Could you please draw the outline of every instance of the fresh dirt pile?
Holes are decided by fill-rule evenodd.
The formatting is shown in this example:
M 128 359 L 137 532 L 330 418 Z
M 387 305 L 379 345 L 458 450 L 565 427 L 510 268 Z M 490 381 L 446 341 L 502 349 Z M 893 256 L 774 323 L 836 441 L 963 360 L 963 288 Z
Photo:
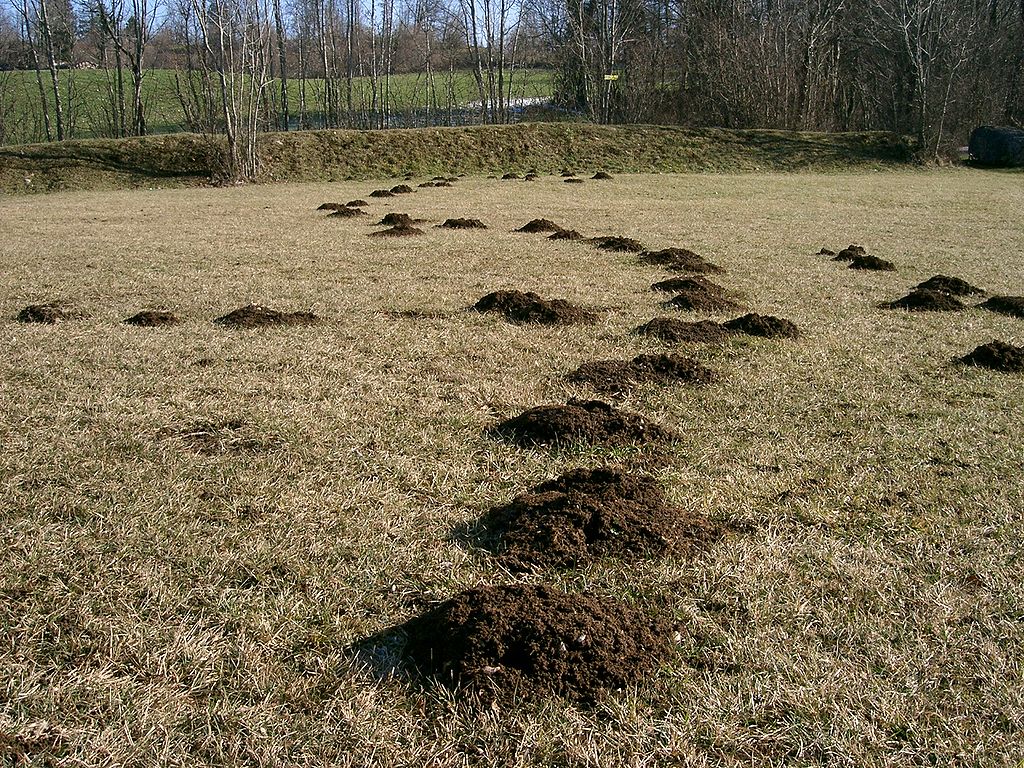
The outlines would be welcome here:
M 539 175 L 531 173 L 524 176 L 523 180 L 527 182 L 533 182 L 539 179 Z
M 328 217 L 336 217 L 349 218 L 369 215 L 368 213 L 357 207 L 342 207 L 333 211 Z
M 723 536 L 724 528 L 668 504 L 658 484 L 653 478 L 629 474 L 614 468 L 573 470 L 518 496 L 508 504 L 494 507 L 483 516 L 481 523 L 486 532 L 484 543 L 513 569 L 582 567 L 597 558 L 610 557 L 628 560 L 663 556 L 671 553 L 689 556 L 707 548 Z
M 570 400 L 566 405 L 549 405 L 535 407 L 492 427 L 488 432 L 494 437 L 505 439 L 522 446 L 571 444 L 577 442 L 614 446 L 670 441 L 676 437 L 675 433 L 637 414 L 624 412 L 601 401 Z
M 421 183 L 417 185 L 420 188 L 433 188 L 437 186 L 438 182 L 432 181 Z
M 559 232 L 563 231 L 561 227 L 552 221 L 545 218 L 541 218 L 532 220 L 523 226 L 515 230 L 515 232 L 530 233 Z
M 157 327 L 175 325 L 180 323 L 180 320 L 173 312 L 161 310 L 147 310 L 138 313 L 124 320 L 124 324 L 143 327 Z
M 997 340 L 980 346 L 967 355 L 959 359 L 960 362 L 970 365 L 983 367 L 1003 372 L 1024 372 L 1024 347 L 1013 345 Z
M 394 186 L 389 190 L 395 194 L 408 194 L 413 193 L 416 191 L 408 185 L 404 184 Z
M 423 235 L 424 231 L 415 227 L 407 225 L 397 225 L 384 230 L 371 233 L 367 236 L 372 237 L 403 237 Z
M 1024 296 L 993 296 L 978 306 L 996 312 L 1020 318 L 1024 318 Z
M 553 240 L 563 240 L 578 241 L 584 239 L 582 234 L 575 230 L 569 229 L 559 229 L 559 230 L 550 235 L 548 239 Z
M 882 305 L 883 308 L 900 309 L 911 311 L 957 311 L 965 308 L 963 304 L 956 298 L 947 294 L 928 290 L 915 290 L 906 296 L 894 301 Z
M 614 176 L 604 171 L 597 171 L 591 179 L 598 180 L 612 180 Z
M 698 277 L 677 277 L 658 282 L 651 286 L 652 290 L 666 292 L 686 292 L 693 291 L 722 296 L 726 295 L 727 291 L 724 287 L 704 278 Z
M 564 183 L 579 184 L 583 184 L 585 180 L 578 178 L 574 177 L 564 178 Z
M 936 275 L 916 286 L 915 290 L 929 290 L 954 296 L 960 296 L 983 295 L 985 291 L 959 278 L 941 275 Z
M 724 327 L 733 332 L 746 334 L 766 338 L 796 338 L 800 335 L 797 326 L 791 321 L 781 318 L 753 313 L 749 313 L 738 318 L 724 323 Z
M 325 202 L 318 206 L 317 211 L 327 210 L 337 210 L 346 207 L 346 204 L 339 203 Z
M 671 343 L 698 342 L 709 342 L 713 343 L 722 342 L 731 336 L 731 332 L 718 323 L 711 321 L 688 322 L 673 318 L 660 317 L 652 320 L 634 330 L 635 334 L 655 337 Z
M 598 318 L 597 314 L 561 299 L 545 300 L 535 293 L 510 290 L 491 292 L 482 298 L 472 307 L 479 312 L 493 312 L 501 314 L 509 321 L 515 323 L 534 323 L 550 325 L 595 323 Z
M 606 236 L 593 238 L 589 241 L 596 245 L 599 249 L 617 252 L 628 252 L 639 253 L 645 250 L 642 243 L 634 239 L 618 236 Z
M 376 190 L 371 192 L 369 196 L 375 198 L 383 198 L 394 197 L 396 193 L 394 193 L 389 190 Z
M 599 392 L 607 394 L 622 394 L 641 384 L 708 384 L 714 379 L 714 373 L 695 359 L 673 354 L 638 355 L 632 360 L 604 360 L 585 363 L 566 377 L 571 381 L 589 385 Z
M 71 319 L 73 315 L 56 304 L 41 304 L 37 305 L 29 305 L 23 308 L 17 315 L 17 321 L 23 323 L 30 323 L 53 324 L 64 320 Z
M 224 326 L 236 328 L 250 328 L 270 326 L 289 326 L 310 325 L 318 322 L 319 318 L 311 312 L 283 312 L 256 305 L 249 304 L 214 320 L 213 322 Z
M 818 255 L 823 256 L 827 256 L 831 257 L 836 255 L 836 252 L 830 249 L 822 247 L 817 254 Z
M 883 271 L 896 271 L 896 267 L 893 263 L 871 255 L 859 255 L 850 260 L 849 269 Z
M 363 207 L 370 205 L 367 201 L 360 199 L 356 199 L 346 203 L 346 207 L 352 208 Z
M 513 691 L 528 696 L 556 695 L 589 704 L 655 670 L 670 651 L 673 628 L 665 622 L 650 617 L 617 600 L 581 595 L 567 595 L 547 585 L 513 585 L 498 587 L 482 587 L 464 592 L 405 624 L 407 638 L 406 653 L 420 671 L 448 685 L 463 686 L 487 696 Z
M 834 255 L 833 260 L 836 261 L 851 261 L 857 257 L 867 255 L 866 249 L 859 245 L 851 244 Z
M 417 223 L 424 221 L 420 219 L 413 219 L 408 213 L 392 212 L 387 214 L 378 222 L 378 226 L 411 227 Z
M 665 268 L 671 271 L 695 273 L 713 273 L 717 274 L 724 273 L 724 269 L 708 261 L 702 256 L 688 249 L 673 247 L 656 251 L 645 251 L 640 254 L 639 259 L 641 263 Z
M 691 290 L 680 293 L 667 302 L 667 306 L 686 311 L 721 312 L 730 312 L 737 311 L 743 308 L 739 303 L 720 295 L 700 290 Z
M 478 219 L 470 218 L 448 218 L 444 222 L 438 226 L 442 228 L 459 229 L 486 229 L 487 227 L 483 222 Z
M 502 175 L 501 180 L 517 180 L 520 178 L 518 174 L 510 172 Z

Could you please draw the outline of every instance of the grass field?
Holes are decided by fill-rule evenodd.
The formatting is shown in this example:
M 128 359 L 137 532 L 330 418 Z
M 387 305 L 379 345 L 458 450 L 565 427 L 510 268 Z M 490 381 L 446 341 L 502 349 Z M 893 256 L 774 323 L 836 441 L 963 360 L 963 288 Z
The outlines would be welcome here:
M 491 228 L 390 241 L 368 239 L 366 220 L 329 220 L 313 210 L 322 201 L 358 198 L 391 181 L 60 194 L 0 199 L 0 532 L 0 760 L 20 765 L 599 766 L 1019 766 L 1024 759 L 1024 582 L 1021 578 L 1024 442 L 1024 378 L 949 364 L 993 337 L 1024 344 L 1024 321 L 982 311 L 910 314 L 875 307 L 935 273 L 956 275 L 996 293 L 1024 294 L 1024 193 L 1017 175 L 949 170 L 830 174 L 636 175 L 573 186 L 552 177 L 530 184 L 475 178 L 370 205 L 429 218 L 477 216 Z M 588 709 L 554 699 L 481 704 L 392 667 L 393 652 L 355 653 L 351 646 L 470 586 L 520 581 L 612 595 L 685 626 L 679 651 L 652 678 Z M 656 247 L 687 246 L 729 270 L 719 280 L 754 310 L 795 320 L 804 334 L 795 341 L 739 340 L 684 348 L 721 374 L 709 387 L 643 388 L 622 404 L 683 433 L 665 462 L 633 450 L 522 450 L 483 436 L 497 418 L 587 392 L 561 378 L 582 362 L 663 348 L 629 331 L 663 311 L 649 285 L 667 273 L 582 244 L 509 232 L 538 215 L 590 234 L 624 234 Z M 656 473 L 673 502 L 738 530 L 694 560 L 603 561 L 578 571 L 513 576 L 453 534 L 485 510 L 566 469 L 605 462 Z M 516 327 L 464 308 L 498 288 L 520 288 L 605 309 L 597 327 Z M 247 302 L 314 311 L 325 320 L 314 327 L 239 331 L 212 325 L 211 319 Z M 855 272 L 814 253 L 854 242 L 899 265 L 897 274 Z M 53 326 L 20 325 L 12 318 L 26 303 L 65 300 L 84 316 Z M 132 329 L 119 321 L 146 307 L 165 307 L 185 318 L 175 329 Z M 231 421 L 202 452 L 184 436 Z
M 110 136 L 110 89 L 114 87 L 116 70 L 79 70 L 62 72 L 62 94 L 71 107 L 68 113 L 73 125 L 71 138 Z M 38 87 L 34 71 L 0 72 L 0 116 L 5 106 L 11 111 L 9 143 L 24 143 L 45 140 Z M 184 75 L 173 70 L 157 69 L 146 72 L 143 82 L 143 97 L 149 132 L 165 133 L 189 130 L 179 96 L 179 80 L 184 85 Z M 480 99 L 472 71 L 460 70 L 453 73 L 443 72 L 434 75 L 437 104 L 445 106 L 450 98 L 454 106 L 463 107 Z M 429 91 L 424 73 L 397 74 L 391 77 L 391 104 L 396 113 L 427 107 Z M 289 82 L 289 101 L 293 118 L 298 119 L 300 102 L 304 97 L 310 127 L 319 127 L 325 84 L 324 79 L 309 79 L 304 82 L 292 78 Z M 550 97 L 553 89 L 552 71 L 527 68 L 513 73 L 513 88 L 515 97 Z M 372 84 L 370 77 L 358 77 L 354 79 L 353 100 L 357 109 L 367 109 L 371 102 Z M 43 78 L 51 110 L 53 106 L 52 82 L 47 72 Z M 274 81 L 268 90 L 268 99 L 277 100 L 280 94 L 279 81 Z M 131 76 L 126 70 L 124 79 L 130 109 Z M 67 91 L 69 74 L 73 79 L 71 90 Z

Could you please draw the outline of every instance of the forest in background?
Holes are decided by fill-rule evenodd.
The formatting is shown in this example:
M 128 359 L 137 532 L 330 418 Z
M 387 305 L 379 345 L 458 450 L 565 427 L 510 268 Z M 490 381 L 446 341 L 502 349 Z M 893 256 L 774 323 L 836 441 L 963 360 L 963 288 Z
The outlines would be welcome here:
M 545 119 L 830 131 L 887 130 L 915 137 L 920 154 L 935 157 L 962 143 L 975 124 L 1024 124 L 1024 0 L 415 0 L 8 0 L 0 9 L 0 144 L 87 136 L 126 137 L 173 129 L 225 135 L 234 176 L 255 175 L 257 135 L 262 131 L 344 127 L 367 128 L 509 122 Z

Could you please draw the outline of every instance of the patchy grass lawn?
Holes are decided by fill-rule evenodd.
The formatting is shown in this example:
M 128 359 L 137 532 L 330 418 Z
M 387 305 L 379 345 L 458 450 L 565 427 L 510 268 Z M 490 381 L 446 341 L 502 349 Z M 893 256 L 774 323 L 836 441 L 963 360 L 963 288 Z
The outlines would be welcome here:
M 553 176 L 531 184 L 476 178 L 371 204 L 372 219 L 329 219 L 313 210 L 323 201 L 346 201 L 397 181 L 51 195 L 0 200 L 0 533 L 0 755 L 16 764 L 134 765 L 829 765 L 1016 766 L 1024 760 L 1023 377 L 952 366 L 949 361 L 994 338 L 1024 344 L 1024 321 L 980 310 L 915 315 L 876 308 L 934 273 L 956 275 L 996 293 L 1024 294 L 1024 191 L 1012 175 L 967 171 L 808 175 L 636 175 L 572 186 Z M 679 622 L 683 643 L 654 678 L 587 710 L 553 698 L 480 706 L 469 697 L 409 678 L 393 665 L 400 638 L 387 635 L 358 654 L 350 648 L 466 587 L 517 581 L 614 596 Z M 683 347 L 721 375 L 707 388 L 641 388 L 622 404 L 683 433 L 666 458 L 624 450 L 522 450 L 486 438 L 483 429 L 530 406 L 590 394 L 561 378 L 583 362 L 663 349 L 629 331 L 661 313 L 650 284 L 669 275 L 625 255 L 509 231 L 541 215 L 588 235 L 621 234 L 655 247 L 687 246 L 729 270 L 716 278 L 755 310 L 796 321 L 801 339 Z M 581 570 L 513 576 L 454 534 L 486 509 L 569 468 L 604 462 L 654 472 L 675 504 L 741 529 L 691 561 L 598 562 Z M 597 326 L 525 327 L 464 310 L 484 293 L 516 287 L 606 310 Z M 214 326 L 212 319 L 248 302 L 319 314 L 321 325 L 244 331 Z M 419 238 L 368 239 L 369 223 L 388 211 L 405 211 L 435 223 L 454 216 L 481 218 L 488 230 L 427 229 Z M 814 253 L 854 242 L 897 265 L 897 274 L 853 271 Z M 62 300 L 85 316 L 51 326 L 20 325 L 12 318 L 25 304 Z M 173 309 L 185 322 L 165 329 L 132 328 L 119 321 L 145 308 Z

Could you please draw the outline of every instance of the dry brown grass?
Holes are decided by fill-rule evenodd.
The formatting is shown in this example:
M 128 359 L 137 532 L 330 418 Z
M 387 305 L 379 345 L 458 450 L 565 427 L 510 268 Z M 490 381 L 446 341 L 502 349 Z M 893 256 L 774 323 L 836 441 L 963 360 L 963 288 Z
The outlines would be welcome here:
M 1019 766 L 1024 758 L 1024 582 L 1021 578 L 1024 379 L 947 364 L 992 337 L 1024 344 L 1022 321 L 979 310 L 927 316 L 876 309 L 934 273 L 956 275 L 996 293 L 1024 293 L 1024 188 L 1009 174 L 945 171 L 821 176 L 617 176 L 614 182 L 569 186 L 552 177 L 530 185 L 476 179 L 369 206 L 374 215 L 400 209 L 437 223 L 452 215 L 480 216 L 492 228 L 393 241 L 369 239 L 364 222 L 327 221 L 313 210 L 322 200 L 362 197 L 382 182 L 82 194 L 0 201 L 0 505 L 0 764 L 108 765 L 611 766 L 880 765 Z M 708 388 L 640 388 L 624 404 L 683 432 L 669 464 L 657 470 L 673 504 L 748 528 L 692 561 L 608 563 L 549 576 L 567 590 L 592 589 L 668 613 L 689 628 L 678 657 L 653 682 L 586 711 L 552 699 L 488 708 L 398 674 L 393 642 L 356 654 L 349 647 L 465 587 L 516 579 L 452 535 L 484 510 L 569 467 L 607 459 L 635 467 L 650 459 L 630 452 L 520 450 L 490 441 L 481 431 L 527 406 L 588 394 L 562 378 L 581 363 L 663 349 L 629 331 L 659 313 L 651 285 L 666 273 L 635 264 L 635 256 L 510 232 L 541 215 L 591 235 L 622 234 L 654 247 L 687 246 L 729 269 L 720 279 L 756 311 L 792 319 L 804 334 L 795 342 L 738 338 L 694 353 L 722 373 Z M 608 309 L 597 326 L 525 327 L 462 309 L 501 287 Z M 241 331 L 216 327 L 212 319 L 250 302 L 324 317 L 319 326 Z M 812 254 L 853 242 L 898 265 L 898 274 L 859 273 Z M 61 299 L 87 316 L 53 326 L 22 326 L 12 320 L 22 305 Z M 141 308 L 173 309 L 185 322 L 167 330 L 130 328 L 119 321 Z M 217 450 L 198 450 L 184 438 L 210 424 Z

